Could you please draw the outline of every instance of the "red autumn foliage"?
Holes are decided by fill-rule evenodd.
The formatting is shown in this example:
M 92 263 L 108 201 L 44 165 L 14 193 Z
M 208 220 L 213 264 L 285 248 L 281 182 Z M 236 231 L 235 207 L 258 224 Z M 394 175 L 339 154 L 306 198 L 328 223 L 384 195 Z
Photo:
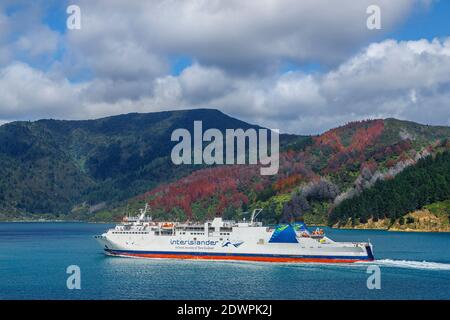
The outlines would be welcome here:
M 326 172 L 334 172 L 341 168 L 344 163 L 349 164 L 364 161 L 365 158 L 363 154 L 367 147 L 374 144 L 377 138 L 380 136 L 384 129 L 384 124 L 383 120 L 375 120 L 371 121 L 354 122 L 343 127 L 331 130 L 316 138 L 316 146 L 326 145 L 331 147 L 336 151 L 329 160 Z M 350 129 L 356 130 L 351 138 L 351 142 L 348 146 L 344 146 L 340 137 L 344 129 L 348 131 Z
M 287 190 L 291 188 L 297 184 L 302 180 L 302 176 L 298 174 L 294 174 L 292 175 L 281 179 L 274 183 L 273 188 L 274 190 L 279 191 Z
M 336 131 L 337 130 L 330 130 L 319 136 L 315 138 L 315 141 L 316 145 L 326 145 L 332 147 L 333 149 L 334 150 L 339 152 L 344 150 L 345 148 L 342 144 L 341 140 Z
M 344 166 L 362 164 L 359 170 L 365 167 L 372 171 L 377 170 L 377 162 L 388 159 L 395 154 L 401 158 L 406 157 L 405 151 L 410 150 L 412 141 L 405 140 L 390 146 L 378 145 L 378 139 L 384 129 L 384 122 L 380 120 L 371 120 L 351 123 L 339 128 L 331 130 L 315 138 L 313 146 L 309 146 L 301 151 L 289 150 L 280 154 L 280 163 L 278 175 L 272 176 L 260 176 L 259 166 L 237 165 L 225 165 L 198 170 L 186 177 L 172 183 L 166 184 L 152 190 L 143 196 L 153 208 L 169 211 L 178 206 L 186 213 L 189 219 L 193 219 L 192 205 L 197 203 L 220 215 L 228 208 L 239 208 L 248 203 L 256 195 L 271 186 L 278 193 L 288 192 L 298 185 L 319 179 L 319 177 L 339 170 Z M 325 159 L 329 156 L 325 167 L 317 165 L 319 159 Z M 386 165 L 390 166 L 396 163 L 391 161 Z
M 258 168 L 246 166 L 235 165 L 233 166 L 223 166 L 199 170 L 186 177 L 179 180 L 173 183 L 167 184 L 154 189 L 143 196 L 147 198 L 150 197 L 149 205 L 155 209 L 161 209 L 168 211 L 175 207 L 182 209 L 191 220 L 192 218 L 192 204 L 198 201 L 206 200 L 210 200 L 214 197 L 220 199 L 215 210 L 220 215 L 229 206 L 236 208 L 248 203 L 248 198 L 240 189 L 250 185 L 255 176 L 259 176 Z

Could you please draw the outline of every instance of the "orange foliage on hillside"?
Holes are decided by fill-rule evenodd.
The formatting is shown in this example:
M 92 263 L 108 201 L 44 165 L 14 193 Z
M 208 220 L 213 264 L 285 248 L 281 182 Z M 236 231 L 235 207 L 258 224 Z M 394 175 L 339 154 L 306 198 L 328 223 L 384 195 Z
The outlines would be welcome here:
M 225 209 L 230 206 L 234 208 L 238 208 L 248 203 L 248 199 L 246 195 L 240 191 L 242 188 L 251 187 L 253 178 L 259 176 L 259 168 L 240 165 L 235 165 L 231 166 L 225 165 L 218 167 L 203 169 L 194 172 L 188 176 L 170 184 L 163 185 L 143 195 L 143 198 L 150 198 L 149 205 L 155 209 L 161 209 L 168 211 L 175 207 L 181 208 L 187 214 L 188 218 L 192 219 L 192 204 L 198 201 L 207 200 L 211 200 L 215 197 L 218 201 L 214 211 L 221 215 Z
M 332 147 L 335 151 L 342 152 L 348 152 L 352 150 L 361 150 L 370 144 L 371 144 L 382 134 L 384 127 L 384 120 L 373 120 L 371 121 L 367 121 L 353 122 L 345 126 L 330 130 L 315 138 L 315 145 L 326 145 Z M 352 137 L 350 146 L 345 147 L 343 144 L 339 135 L 345 130 L 351 129 L 356 127 L 356 131 Z M 369 124 L 366 129 L 365 124 Z
M 319 147 L 323 145 L 331 147 L 335 152 L 331 157 L 328 164 L 327 172 L 332 172 L 338 170 L 343 164 L 358 161 L 364 161 L 364 157 L 362 153 L 368 146 L 373 145 L 384 130 L 384 120 L 373 120 L 369 121 L 354 122 L 343 127 L 341 127 L 328 131 L 315 139 L 315 144 Z M 351 138 L 351 142 L 348 146 L 344 146 L 341 140 L 340 135 L 344 130 L 353 129 L 353 128 L 357 129 Z
M 351 145 L 346 149 L 349 150 L 355 149 L 360 151 L 364 149 L 369 145 L 373 144 L 376 139 L 380 136 L 384 129 L 384 124 L 383 120 L 376 120 L 367 128 L 359 128 L 353 136 Z
M 316 145 L 326 145 L 332 147 L 333 149 L 334 150 L 339 152 L 345 150 L 345 148 L 342 143 L 340 138 L 337 133 L 336 130 L 330 130 L 315 138 L 315 141 Z
M 384 123 L 381 119 L 373 121 L 354 122 L 342 127 L 331 130 L 314 139 L 315 147 L 327 146 L 332 148 L 333 153 L 328 161 L 327 167 L 320 173 L 315 173 L 310 166 L 316 161 L 315 155 L 308 149 L 301 151 L 289 150 L 280 154 L 280 165 L 278 174 L 274 176 L 260 176 L 260 166 L 238 165 L 224 165 L 198 170 L 188 176 L 174 182 L 160 186 L 143 195 L 142 199 L 149 199 L 150 206 L 154 209 L 161 209 L 168 212 L 177 207 L 183 210 L 189 219 L 194 219 L 191 206 L 195 203 L 200 204 L 209 211 L 221 215 L 228 208 L 239 208 L 248 203 L 250 194 L 257 194 L 270 186 L 277 192 L 287 192 L 300 184 L 309 182 L 318 179 L 320 175 L 338 170 L 344 164 L 356 162 L 362 163 L 373 171 L 377 163 L 366 158 L 363 151 L 369 146 L 376 143 L 376 139 L 380 136 L 384 128 Z M 341 140 L 341 136 L 350 132 L 354 132 L 350 139 L 349 145 L 345 146 Z
M 294 174 L 292 175 L 281 179 L 274 183 L 273 188 L 276 191 L 281 191 L 289 189 L 293 187 L 299 183 L 302 179 L 302 176 L 298 174 Z

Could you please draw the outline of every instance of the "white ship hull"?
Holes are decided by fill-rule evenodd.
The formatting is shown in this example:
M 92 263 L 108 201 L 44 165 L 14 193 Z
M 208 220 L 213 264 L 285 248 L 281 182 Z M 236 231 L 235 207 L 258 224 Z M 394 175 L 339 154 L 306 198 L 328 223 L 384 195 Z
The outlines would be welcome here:
M 183 227 L 173 224 L 171 228 L 162 229 L 161 224 L 151 225 L 136 223 L 130 226 L 120 225 L 96 238 L 107 255 L 152 258 L 200 259 L 258 261 L 275 262 L 306 262 L 345 263 L 374 260 L 371 243 L 358 243 L 336 242 L 324 236 L 318 237 L 296 231 L 292 226 L 288 225 L 273 229 L 259 225 L 257 226 L 247 223 L 239 223 L 229 226 L 219 218 L 215 218 L 212 223 L 205 223 L 202 229 L 197 228 Z

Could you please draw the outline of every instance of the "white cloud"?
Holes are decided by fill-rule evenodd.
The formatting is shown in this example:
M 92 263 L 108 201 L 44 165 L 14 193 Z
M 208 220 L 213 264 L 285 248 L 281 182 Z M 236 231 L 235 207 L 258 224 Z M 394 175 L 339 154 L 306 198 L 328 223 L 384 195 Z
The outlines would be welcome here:
M 306 133 L 319 132 L 351 120 L 368 118 L 395 117 L 427 123 L 450 124 L 450 38 L 447 39 L 428 41 L 424 40 L 401 42 L 390 40 L 372 44 L 336 68 L 324 74 L 308 74 L 292 71 L 279 76 L 267 76 L 263 78 L 256 76 L 244 77 L 225 73 L 219 69 L 195 64 L 186 69 L 178 76 L 161 76 L 150 82 L 136 82 L 130 86 L 141 87 L 134 98 L 120 98 L 125 94 L 119 90 L 133 91 L 125 86 L 116 86 L 117 82 L 107 79 L 96 79 L 88 83 L 72 84 L 64 79 L 59 79 L 20 63 L 14 64 L 0 71 L 0 119 L 29 117 L 56 116 L 78 118 L 88 118 L 134 111 L 147 112 L 168 109 L 195 107 L 216 107 L 237 117 L 289 132 Z M 108 94 L 114 98 L 108 99 Z
M 436 39 L 432 41 L 423 40 L 400 42 L 389 40 L 372 44 L 336 68 L 324 74 L 305 74 L 301 72 L 289 72 L 283 75 L 263 78 L 255 77 L 244 78 L 231 75 L 225 76 L 217 76 L 217 71 L 206 67 L 194 66 L 192 83 L 206 79 L 205 90 L 217 79 L 218 84 L 228 83 L 227 90 L 221 89 L 218 94 L 203 97 L 200 107 L 217 107 L 236 116 L 252 121 L 256 121 L 272 127 L 293 132 L 318 132 L 354 119 L 395 117 L 433 124 L 448 124 L 450 120 L 450 38 L 440 41 Z M 170 87 L 177 87 L 178 103 L 169 102 L 176 105 L 189 105 L 192 92 L 183 90 L 180 84 L 183 80 L 181 75 L 179 78 L 171 77 Z M 164 106 L 164 101 L 158 100 L 159 104 Z M 195 79 L 196 74 L 201 80 Z
M 47 74 L 22 63 L 14 63 L 0 70 L 0 119 L 6 120 L 11 119 L 33 119 L 51 116 L 60 116 L 72 113 L 76 106 L 80 91 L 79 86 L 71 84 L 67 80 L 63 81 L 53 79 Z
M 131 1 L 107 0 L 94 1 L 81 0 L 82 29 L 59 34 L 40 23 L 40 12 L 27 21 L 30 10 L 12 17 L 0 13 L 0 120 L 48 118 L 89 118 L 129 112 L 148 112 L 169 109 L 203 107 L 218 108 L 234 116 L 286 132 L 316 133 L 350 120 L 390 116 L 435 124 L 450 124 L 449 106 L 450 84 L 450 38 L 401 42 L 390 40 L 370 43 L 407 17 L 412 7 L 420 1 L 429 6 L 429 1 L 400 0 L 396 1 L 344 0 L 334 7 L 329 1 L 263 0 L 236 1 L 202 0 Z M 366 6 L 377 3 L 382 9 L 382 32 L 366 29 Z M 280 65 L 287 61 L 299 64 L 317 62 L 328 67 L 321 72 L 291 71 L 280 75 Z M 176 76 L 170 74 L 170 59 L 179 55 L 190 56 L 195 63 Z M 62 43 L 65 49 L 62 61 L 55 61 L 45 72 L 32 66 L 36 59 L 51 59 Z
M 11 1 L 7 0 L 0 3 L 0 66 L 5 66 L 15 61 L 19 58 L 20 60 L 34 63 L 49 64 L 53 63 L 54 54 L 58 52 L 62 39 L 61 35 L 46 25 L 42 23 L 44 13 L 40 5 L 39 1 L 33 2 L 21 1 Z M 11 6 L 14 9 L 7 13 L 6 7 Z
M 272 72 L 282 60 L 288 60 L 298 63 L 313 61 L 332 65 L 343 61 L 351 53 L 360 46 L 390 30 L 407 16 L 417 0 L 360 0 L 356 2 L 352 0 L 344 0 L 334 3 L 324 0 L 308 1 L 286 0 L 229 0 L 225 1 L 213 0 L 201 0 L 133 1 L 125 3 L 117 0 L 102 0 L 98 1 L 80 0 L 79 4 L 82 14 L 82 30 L 69 33 L 69 49 L 89 57 L 87 61 L 96 72 L 103 73 L 105 68 L 97 65 L 98 61 L 107 63 L 110 56 L 119 56 L 119 61 L 133 69 L 137 65 L 142 65 L 146 60 L 143 52 L 135 59 L 127 59 L 127 55 L 122 52 L 133 43 L 142 52 L 146 51 L 160 56 L 162 60 L 171 55 L 183 54 L 191 56 L 201 65 L 218 67 L 228 72 L 241 74 Z M 382 9 L 382 31 L 368 30 L 366 26 L 366 7 L 377 3 Z M 111 70 L 115 64 L 115 60 L 105 70 Z

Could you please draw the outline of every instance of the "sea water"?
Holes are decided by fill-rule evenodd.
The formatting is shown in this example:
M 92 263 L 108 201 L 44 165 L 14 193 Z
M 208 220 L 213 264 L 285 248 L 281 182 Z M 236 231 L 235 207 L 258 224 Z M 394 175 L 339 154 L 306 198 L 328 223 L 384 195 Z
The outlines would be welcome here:
M 326 234 L 336 241 L 372 241 L 376 262 L 338 265 L 328 264 L 311 264 L 244 262 L 191 260 L 140 259 L 111 257 L 105 256 L 93 237 L 113 226 L 105 224 L 71 223 L 0 223 L 0 299 L 303 299 L 450 299 L 450 233 L 410 233 L 364 230 L 338 230 L 325 228 Z M 67 289 L 67 267 L 76 264 L 80 269 L 80 289 Z M 380 267 L 380 289 L 368 289 L 367 282 L 372 273 L 367 273 L 368 266 L 373 265 Z

